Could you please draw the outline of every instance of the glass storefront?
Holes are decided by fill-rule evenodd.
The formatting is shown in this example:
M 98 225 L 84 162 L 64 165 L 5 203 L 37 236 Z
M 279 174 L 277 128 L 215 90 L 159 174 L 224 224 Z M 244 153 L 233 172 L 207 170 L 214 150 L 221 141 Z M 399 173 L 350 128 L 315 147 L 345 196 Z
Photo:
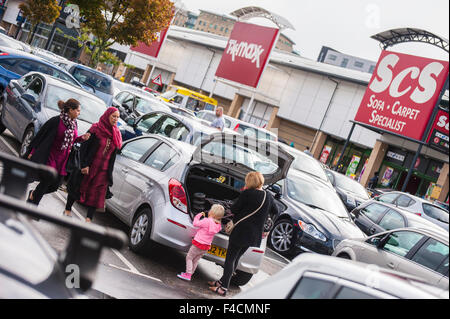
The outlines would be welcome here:
M 358 180 L 371 153 L 371 149 L 366 149 L 350 143 L 346 149 L 340 166 L 337 171 L 354 179 Z M 332 169 L 336 168 L 338 162 L 341 155 L 344 144 L 344 141 L 338 140 L 329 136 L 325 143 L 319 158 L 320 161 Z
M 408 174 L 408 170 L 413 160 L 415 154 L 411 152 L 390 146 L 382 163 L 380 170 L 379 181 L 377 187 L 396 190 L 401 190 Z M 442 162 L 422 156 L 419 156 L 414 166 L 414 170 L 409 182 L 405 190 L 405 192 L 422 197 L 429 197 L 436 182 L 439 177 L 443 164 Z

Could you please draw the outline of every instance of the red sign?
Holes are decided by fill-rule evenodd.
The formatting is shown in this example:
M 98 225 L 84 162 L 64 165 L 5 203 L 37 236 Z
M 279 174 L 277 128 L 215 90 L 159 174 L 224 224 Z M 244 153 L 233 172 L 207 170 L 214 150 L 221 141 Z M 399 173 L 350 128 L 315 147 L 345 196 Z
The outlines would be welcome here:
M 218 77 L 226 79 L 256 88 L 258 84 L 264 69 L 268 61 L 271 51 L 275 44 L 279 31 L 278 29 L 240 22 L 236 22 L 234 26 L 230 37 L 215 75 Z
M 449 113 L 445 111 L 440 109 L 437 113 L 436 117 L 431 128 L 430 133 L 428 137 L 427 142 L 430 146 L 447 153 L 449 152 Z
M 448 62 L 387 51 L 382 51 L 377 66 L 373 74 L 354 120 L 380 129 L 417 140 L 421 141 L 435 105 L 448 74 L 449 66 Z
M 166 37 L 169 28 L 167 26 L 167 28 L 163 30 L 157 34 L 157 40 L 155 41 L 150 45 L 149 46 L 143 43 L 139 43 L 136 47 L 131 47 L 131 50 L 134 51 L 148 55 L 155 58 L 158 58 L 159 53 Z
M 160 74 L 152 80 L 152 83 L 157 85 L 159 86 L 163 86 L 161 74 Z

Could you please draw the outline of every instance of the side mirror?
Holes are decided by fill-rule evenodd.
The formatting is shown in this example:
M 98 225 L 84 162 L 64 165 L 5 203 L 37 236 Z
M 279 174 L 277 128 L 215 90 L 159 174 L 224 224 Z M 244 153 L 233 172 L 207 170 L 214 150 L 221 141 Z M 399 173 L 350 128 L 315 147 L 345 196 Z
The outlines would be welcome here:
M 136 119 L 135 118 L 129 117 L 126 121 L 128 125 L 133 126 L 135 126 L 136 123 Z
M 280 198 L 282 194 L 282 190 L 280 186 L 276 184 L 274 184 L 269 186 L 269 190 L 275 193 L 276 194 L 276 198 Z
M 26 93 L 21 96 L 22 98 L 23 99 L 29 103 L 30 105 L 35 106 L 37 102 L 36 98 L 33 95 Z
M 128 104 L 124 103 L 122 103 L 122 107 L 126 110 L 130 110 L 130 106 Z
M 390 234 L 388 234 L 383 237 L 384 238 L 379 239 L 379 240 L 376 245 L 377 248 L 382 248 L 390 238 Z

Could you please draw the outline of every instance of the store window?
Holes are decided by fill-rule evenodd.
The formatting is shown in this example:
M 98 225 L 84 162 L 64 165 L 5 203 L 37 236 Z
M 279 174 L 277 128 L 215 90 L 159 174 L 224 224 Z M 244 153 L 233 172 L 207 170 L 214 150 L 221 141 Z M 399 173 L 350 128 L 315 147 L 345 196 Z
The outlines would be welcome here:
M 250 116 L 248 119 L 246 112 L 249 101 L 247 99 L 247 103 L 242 106 L 241 111 L 239 117 L 240 120 L 245 120 L 252 124 L 253 124 L 259 127 L 263 127 L 267 126 L 274 108 L 275 107 L 262 103 L 258 102 L 254 102 L 252 106 L 249 111 Z

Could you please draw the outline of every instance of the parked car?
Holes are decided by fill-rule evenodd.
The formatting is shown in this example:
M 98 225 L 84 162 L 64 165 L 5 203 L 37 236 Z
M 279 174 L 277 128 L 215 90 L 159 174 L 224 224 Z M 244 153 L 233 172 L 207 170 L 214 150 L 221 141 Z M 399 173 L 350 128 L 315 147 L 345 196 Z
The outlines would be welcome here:
M 52 76 L 60 79 L 78 87 L 82 88 L 82 85 L 73 77 L 68 73 L 55 65 L 40 58 L 34 55 L 27 53 L 10 49 L 6 50 L 0 48 L 0 94 L 5 89 L 10 81 L 18 79 L 30 72 L 38 72 L 51 75 Z
M 298 170 L 311 175 L 319 181 L 323 182 L 331 188 L 334 188 L 330 181 L 326 172 L 319 161 L 301 151 L 289 146 L 279 142 L 280 146 L 286 151 L 292 155 L 295 159 L 291 165 L 290 169 Z
M 358 239 L 344 240 L 337 246 L 333 256 L 335 256 L 377 265 L 381 267 L 407 273 L 424 279 L 429 283 L 448 290 L 449 286 L 448 272 L 449 270 L 449 237 L 442 232 L 434 232 L 426 229 L 416 228 L 399 228 L 371 236 L 365 239 Z
M 55 216 L 55 212 L 51 213 L 25 203 L 24 199 L 27 189 L 27 180 L 30 175 L 56 179 L 56 171 L 45 166 L 41 166 L 5 153 L 0 152 L 0 162 L 4 173 L 0 177 L 0 267 L 0 299 L 46 299 L 87 298 L 85 294 L 91 288 L 94 281 L 102 250 L 105 246 L 120 250 L 125 246 L 127 239 L 126 235 L 121 231 L 94 225 L 83 224 L 61 216 Z M 30 221 L 30 217 L 63 227 L 70 232 L 69 244 L 59 255 L 46 241 Z M 5 181 L 6 172 L 10 173 L 15 171 L 20 171 L 20 178 L 16 178 L 14 188 L 9 185 L 10 181 Z M 78 279 L 74 276 L 73 289 L 68 283 L 67 277 L 76 271 L 80 271 Z
M 27 44 L 17 40 L 7 35 L 0 32 L 0 50 L 3 48 L 8 48 L 16 50 L 23 51 L 29 53 L 32 51 L 31 47 Z
M 292 160 L 291 156 L 269 141 L 260 142 L 253 147 L 244 148 L 244 144 L 250 140 L 240 136 L 217 133 L 197 147 L 158 135 L 150 135 L 126 141 L 116 159 L 114 170 L 114 185 L 110 188 L 115 197 L 108 199 L 106 205 L 109 210 L 131 228 L 129 235 L 131 249 L 136 252 L 142 252 L 151 249 L 152 241 L 174 248 L 185 251 L 189 249 L 196 228 L 192 224 L 194 215 L 199 212 L 196 208 L 200 198 L 205 200 L 204 205 L 199 209 L 208 209 L 205 198 L 224 201 L 233 201 L 240 195 L 240 188 L 234 188 L 235 182 L 243 183 L 247 173 L 259 168 L 265 178 L 266 185 L 272 184 L 285 177 Z M 259 247 L 252 247 L 243 255 L 238 266 L 234 282 L 240 285 L 247 283 L 258 270 L 263 259 L 266 241 Z M 228 235 L 223 232 L 216 235 L 212 243 L 212 249 L 203 257 L 222 265 L 228 244 Z M 257 149 L 264 150 L 264 156 L 258 153 Z M 226 224 L 226 218 L 221 221 Z
M 94 94 L 96 95 L 104 101 L 108 107 L 112 105 L 112 102 L 114 94 L 114 80 L 111 76 L 83 65 L 79 64 L 73 64 L 68 71 L 71 75 L 81 83 L 86 90 L 94 89 Z
M 354 224 L 335 190 L 308 174 L 297 170 L 290 170 L 287 178 L 270 188 L 276 193 L 276 197 L 285 207 L 274 220 L 274 226 L 269 235 L 269 246 L 282 255 L 294 255 L 306 251 L 330 255 L 338 243 L 347 238 L 361 238 L 365 237 L 364 233 Z
M 370 199 L 370 197 L 367 191 L 361 184 L 354 180 L 344 175 L 328 169 L 325 170 L 333 186 L 336 190 L 344 204 L 349 212 L 353 210 L 356 207 Z
M 146 134 L 158 134 L 191 144 L 196 145 L 212 134 L 218 132 L 217 129 L 203 125 L 198 121 L 170 112 L 156 111 L 158 112 L 151 112 L 136 118 L 129 118 L 127 121 L 127 125 L 120 128 L 122 135 L 123 141 Z
M 233 299 L 363 299 L 449 299 L 449 292 L 427 284 L 420 279 L 406 274 L 385 269 L 378 269 L 373 266 L 353 261 L 315 254 L 302 254 L 297 257 L 286 267 L 274 275 L 255 286 L 234 296 Z
M 188 109 L 172 105 L 171 106 L 170 103 L 168 105 L 172 112 L 176 114 L 182 115 L 192 119 L 197 119 L 197 118 L 194 112 Z
M 57 105 L 58 100 L 66 100 L 70 98 L 74 98 L 81 102 L 81 112 L 78 118 L 78 130 L 79 134 L 83 134 L 90 128 L 91 124 L 97 122 L 101 116 L 106 110 L 106 106 L 104 102 L 95 96 L 78 87 L 72 85 L 48 75 L 36 72 L 32 72 L 17 80 L 11 80 L 3 93 L 0 105 L 0 134 L 7 128 L 21 144 L 19 154 L 22 158 L 27 153 L 29 145 L 36 134 L 44 123 L 50 118 L 60 114 L 60 110 Z
M 247 122 L 225 115 L 223 115 L 225 123 L 225 127 L 233 130 L 243 135 L 248 136 L 259 139 L 265 139 L 275 141 L 279 140 L 278 139 L 277 135 L 270 131 Z M 214 120 L 215 116 L 215 111 L 202 110 L 202 111 L 197 112 L 197 117 L 205 121 L 210 123 Z
M 116 95 L 111 105 L 119 109 L 121 118 L 125 120 L 131 117 L 136 118 L 145 114 L 157 111 L 163 111 L 169 113 L 171 112 L 171 109 L 163 102 L 158 99 L 154 98 L 151 94 L 134 92 L 125 90 Z
M 351 213 L 353 219 L 360 229 L 366 234 L 370 236 L 371 235 L 393 229 L 407 227 L 418 227 L 427 228 L 433 231 L 448 233 L 437 225 L 399 207 L 396 207 L 392 205 L 376 201 L 372 199 L 354 209 Z
M 386 203 L 392 204 L 396 206 L 400 207 L 404 210 L 411 212 L 439 226 L 448 231 L 449 231 L 449 212 L 441 207 L 430 202 L 426 200 L 410 194 L 394 191 L 392 192 L 375 197 L 375 200 Z

